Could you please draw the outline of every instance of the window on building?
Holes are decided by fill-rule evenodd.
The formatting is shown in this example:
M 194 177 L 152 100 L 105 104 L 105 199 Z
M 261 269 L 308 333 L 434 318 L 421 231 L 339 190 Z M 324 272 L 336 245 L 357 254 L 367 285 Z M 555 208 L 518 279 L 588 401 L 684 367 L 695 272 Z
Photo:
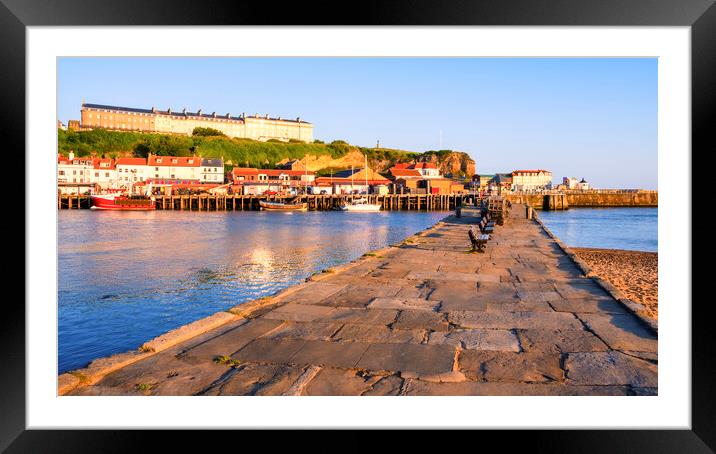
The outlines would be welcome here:
M 110 175 L 109 171 L 108 173 L 107 171 L 105 174 L 105 177 L 109 177 Z
M 99 172 L 95 172 L 95 177 L 99 177 Z
M 59 175 L 65 175 L 65 171 L 64 170 L 60 170 L 59 173 Z
M 73 175 L 76 175 L 77 173 L 77 171 L 75 170 L 73 170 Z

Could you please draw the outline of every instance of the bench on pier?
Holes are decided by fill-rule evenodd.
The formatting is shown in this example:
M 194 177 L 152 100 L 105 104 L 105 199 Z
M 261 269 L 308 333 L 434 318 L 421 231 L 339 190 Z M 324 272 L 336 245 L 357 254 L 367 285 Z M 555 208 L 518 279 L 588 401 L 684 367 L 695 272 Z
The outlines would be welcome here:
M 469 228 L 468 235 L 470 239 L 472 247 L 472 251 L 483 252 L 486 244 L 489 239 L 489 234 L 478 234 L 475 229 L 474 225 Z
M 483 217 L 480 222 L 480 223 L 477 224 L 479 229 L 482 234 L 489 234 L 493 233 L 494 229 L 494 222 L 488 222 L 488 218 L 487 217 Z

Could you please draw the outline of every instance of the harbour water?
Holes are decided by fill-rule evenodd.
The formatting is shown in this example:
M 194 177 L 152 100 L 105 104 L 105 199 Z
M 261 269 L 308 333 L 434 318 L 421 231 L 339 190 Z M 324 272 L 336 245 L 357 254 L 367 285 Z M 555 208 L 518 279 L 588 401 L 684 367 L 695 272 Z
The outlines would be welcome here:
M 391 212 L 369 213 L 313 212 L 276 213 L 272 212 L 95 212 L 87 210 L 60 210 L 58 216 L 58 373 L 79 368 L 96 358 L 137 348 L 144 341 L 177 327 L 246 301 L 261 297 L 302 281 L 313 273 L 353 260 L 367 251 L 399 242 L 405 237 L 431 226 L 449 212 Z
M 622 208 L 573 208 L 563 211 L 539 211 L 538 215 L 547 227 L 568 246 L 577 247 L 631 250 L 653 252 L 658 252 L 658 208 L 636 207 L 637 208 L 626 207 Z

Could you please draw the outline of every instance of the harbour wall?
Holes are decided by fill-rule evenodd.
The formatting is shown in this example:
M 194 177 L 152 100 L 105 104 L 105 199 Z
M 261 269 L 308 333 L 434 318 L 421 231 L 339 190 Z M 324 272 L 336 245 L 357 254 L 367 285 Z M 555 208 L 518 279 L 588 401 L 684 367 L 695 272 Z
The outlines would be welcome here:
M 563 210 L 572 207 L 658 207 L 658 191 L 638 190 L 589 190 L 587 191 L 568 191 L 549 193 L 521 194 L 508 194 L 503 197 L 514 203 L 526 203 L 536 209 L 547 210 Z

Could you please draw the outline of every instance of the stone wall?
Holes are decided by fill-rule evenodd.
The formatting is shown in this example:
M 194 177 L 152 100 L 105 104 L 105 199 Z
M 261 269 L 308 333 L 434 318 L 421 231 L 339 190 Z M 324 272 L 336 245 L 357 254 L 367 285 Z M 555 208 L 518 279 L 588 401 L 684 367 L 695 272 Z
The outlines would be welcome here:
M 509 194 L 504 196 L 513 203 L 528 203 L 536 209 L 565 209 L 572 207 L 658 207 L 658 191 L 628 190 L 592 190 L 590 191 L 565 191 L 560 193 L 544 194 Z

